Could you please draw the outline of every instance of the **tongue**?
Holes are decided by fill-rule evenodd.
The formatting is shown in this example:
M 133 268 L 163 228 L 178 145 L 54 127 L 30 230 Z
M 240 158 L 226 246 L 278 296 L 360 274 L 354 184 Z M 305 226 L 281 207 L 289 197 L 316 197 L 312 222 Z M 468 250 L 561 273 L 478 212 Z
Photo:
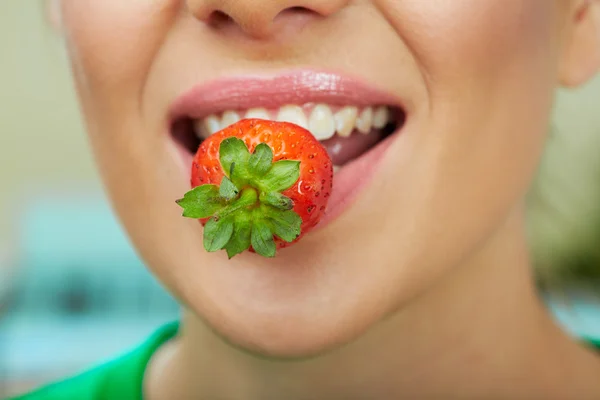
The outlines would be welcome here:
M 374 130 L 368 134 L 362 134 L 356 131 L 352 133 L 349 137 L 341 137 L 337 135 L 323 142 L 322 143 L 327 150 L 331 158 L 333 164 L 337 166 L 341 166 L 361 155 L 378 143 L 384 134 L 379 130 Z

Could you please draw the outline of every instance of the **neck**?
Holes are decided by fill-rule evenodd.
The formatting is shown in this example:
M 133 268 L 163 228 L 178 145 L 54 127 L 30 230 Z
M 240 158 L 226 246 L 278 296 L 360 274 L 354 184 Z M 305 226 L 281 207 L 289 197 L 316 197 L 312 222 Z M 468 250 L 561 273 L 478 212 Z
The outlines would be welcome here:
M 523 234 L 521 215 L 512 218 L 476 256 L 391 317 L 381 322 L 358 340 L 326 355 L 310 360 L 284 362 L 257 358 L 225 343 L 191 313 L 184 314 L 180 336 L 157 354 L 147 373 L 147 390 L 150 399 L 188 398 L 267 399 L 304 399 L 317 397 L 330 399 L 439 398 L 567 398 L 574 393 L 580 393 L 582 398 L 597 398 L 600 393 L 600 360 L 592 353 L 572 341 L 555 325 L 537 296 Z

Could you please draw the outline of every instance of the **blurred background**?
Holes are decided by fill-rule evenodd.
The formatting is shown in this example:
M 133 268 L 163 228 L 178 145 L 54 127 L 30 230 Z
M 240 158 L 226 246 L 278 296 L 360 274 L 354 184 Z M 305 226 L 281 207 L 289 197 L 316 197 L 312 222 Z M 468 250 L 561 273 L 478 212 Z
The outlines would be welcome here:
M 172 299 L 146 271 L 125 237 L 102 192 L 87 146 L 72 87 L 60 36 L 49 27 L 41 0 L 0 0 L 0 380 L 0 399 L 103 361 L 138 344 L 162 324 L 177 319 L 179 309 Z
M 177 318 L 178 310 L 174 301 L 145 270 L 113 215 L 99 184 L 88 149 L 77 107 L 60 36 L 49 28 L 42 1 L 5 0 L 0 2 L 0 388 L 0 397 L 25 390 L 105 360 L 136 345 L 161 324 Z M 556 112 L 545 158 L 530 197 L 531 240 L 542 295 L 565 329 L 577 335 L 600 337 L 600 279 L 600 105 L 600 78 L 580 90 L 559 93 Z

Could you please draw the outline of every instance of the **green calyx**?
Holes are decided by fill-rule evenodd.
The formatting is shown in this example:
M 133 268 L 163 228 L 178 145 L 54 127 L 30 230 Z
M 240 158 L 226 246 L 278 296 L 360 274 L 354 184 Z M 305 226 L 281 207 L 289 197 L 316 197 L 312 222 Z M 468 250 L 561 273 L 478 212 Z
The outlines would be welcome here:
M 183 208 L 183 216 L 195 219 L 204 219 L 209 218 L 204 227 L 204 246 L 207 251 L 214 252 L 225 249 L 230 259 L 252 247 L 256 253 L 266 257 L 274 257 L 276 252 L 275 236 L 287 242 L 293 242 L 301 233 L 301 217 L 292 210 L 294 205 L 292 200 L 281 193 L 292 186 L 298 181 L 300 173 L 300 161 L 284 160 L 273 162 L 273 151 L 266 143 L 259 144 L 251 155 L 244 141 L 234 137 L 222 140 L 219 150 L 220 163 L 225 174 L 219 186 L 210 184 L 198 186 L 186 193 L 184 197 L 176 202 Z

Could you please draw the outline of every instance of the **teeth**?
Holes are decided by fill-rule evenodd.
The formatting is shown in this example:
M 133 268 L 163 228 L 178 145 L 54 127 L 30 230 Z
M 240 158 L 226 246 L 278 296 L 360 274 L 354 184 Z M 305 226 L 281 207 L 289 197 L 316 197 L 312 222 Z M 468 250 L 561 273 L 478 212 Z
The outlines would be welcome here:
M 216 115 L 211 115 L 211 116 L 195 122 L 195 131 L 198 136 L 205 138 L 215 133 L 221 129 L 221 125 L 220 120 Z
M 302 127 L 306 129 L 308 128 L 308 122 L 305 114 L 303 109 L 299 106 L 293 105 L 282 106 L 279 112 L 277 117 L 277 121 L 293 123 Z
M 332 137 L 335 133 L 336 128 L 334 119 L 330 107 L 326 105 L 320 104 L 315 106 L 308 121 L 309 129 L 318 140 L 326 140 Z
M 344 137 L 349 137 L 351 134 L 354 128 L 358 114 L 358 109 L 355 107 L 345 107 L 334 115 L 336 126 L 336 130 L 339 136 Z
M 380 106 L 376 108 L 376 109 L 373 116 L 373 127 L 377 129 L 381 129 L 387 125 L 390 119 L 390 115 L 389 108 L 385 106 Z
M 363 110 L 359 116 L 356 121 L 356 127 L 358 131 L 364 134 L 368 134 L 372 129 L 373 117 L 373 107 L 368 107 Z
M 233 111 L 227 111 L 223 114 L 221 122 L 221 127 L 224 128 L 236 123 L 241 119 L 238 113 L 237 113 Z
M 220 130 L 225 128 L 237 122 L 243 118 L 252 118 L 281 121 L 293 123 L 311 131 L 317 139 L 322 141 L 332 138 L 336 133 L 341 137 L 349 137 L 355 129 L 364 134 L 370 133 L 373 128 L 380 129 L 386 126 L 391 120 L 391 113 L 389 108 L 385 106 L 367 107 L 361 110 L 354 106 L 347 106 L 335 109 L 339 110 L 334 115 L 331 107 L 325 104 L 317 104 L 312 109 L 310 116 L 306 115 L 304 107 L 297 105 L 286 105 L 277 110 L 268 110 L 264 108 L 253 108 L 241 113 L 232 110 L 226 111 L 220 116 L 212 115 L 194 122 L 194 128 L 197 135 L 202 138 L 206 138 Z
M 245 118 L 255 118 L 259 119 L 270 120 L 271 119 L 269 113 L 266 109 L 262 108 L 254 108 L 248 110 L 245 116 Z

